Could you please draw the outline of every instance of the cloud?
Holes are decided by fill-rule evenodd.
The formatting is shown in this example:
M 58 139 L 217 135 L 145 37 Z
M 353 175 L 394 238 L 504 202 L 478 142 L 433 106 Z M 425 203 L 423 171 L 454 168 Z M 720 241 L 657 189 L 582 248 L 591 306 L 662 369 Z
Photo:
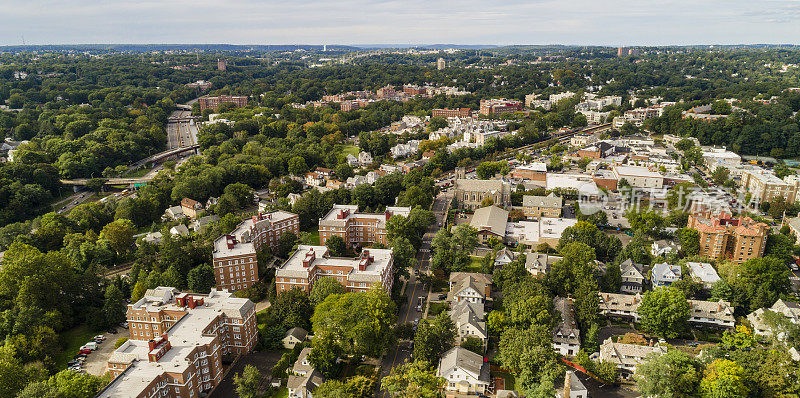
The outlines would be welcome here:
M 666 44 L 733 43 L 783 43 L 800 41 L 800 0 L 664 0 L 660 1 L 636 0 L 510 0 L 500 3 L 472 0 L 345 0 L 333 1 L 311 0 L 160 0 L 29 0 L 0 0 L 0 44 L 20 44 L 23 35 L 27 43 L 43 44 L 104 43 L 134 43 L 333 44 L 388 43 L 532 44 L 662 45 Z

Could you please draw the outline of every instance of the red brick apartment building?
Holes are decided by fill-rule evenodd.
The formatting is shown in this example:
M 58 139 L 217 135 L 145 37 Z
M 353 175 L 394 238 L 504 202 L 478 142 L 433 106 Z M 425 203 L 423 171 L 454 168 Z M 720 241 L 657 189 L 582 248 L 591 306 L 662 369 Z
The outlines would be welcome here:
M 147 291 L 142 299 L 128 306 L 127 316 L 131 337 L 110 355 L 106 369 L 114 380 L 96 395 L 101 398 L 136 397 L 159 397 L 184 398 L 208 396 L 222 380 L 223 372 L 222 357 L 249 353 L 254 348 L 258 340 L 254 303 L 247 299 L 234 297 L 228 291 L 213 291 L 207 295 L 182 293 L 172 287 L 159 287 Z
M 718 260 L 724 260 L 728 259 L 736 263 L 742 263 L 751 258 L 763 256 L 769 228 L 765 223 L 756 222 L 748 217 L 733 218 L 731 214 L 726 211 L 714 211 L 709 210 L 691 214 L 688 221 L 688 227 L 699 231 L 700 255 Z
M 376 283 L 383 287 L 387 293 L 391 291 L 394 278 L 393 271 L 393 253 L 391 249 L 364 249 L 359 257 L 353 258 L 331 257 L 326 246 L 314 246 L 300 245 L 297 250 L 276 272 L 276 291 L 280 292 L 296 288 L 310 292 L 315 281 L 322 277 L 332 277 L 342 284 L 347 292 L 360 292 L 369 290 Z
M 213 263 L 217 287 L 233 291 L 247 289 L 259 280 L 257 257 L 257 252 L 265 247 L 274 250 L 277 246 L 280 236 L 287 231 L 299 235 L 299 216 L 293 213 L 277 210 L 267 213 L 261 213 L 245 220 L 233 231 L 216 239 L 214 243 Z
M 220 105 L 224 103 L 234 103 L 238 107 L 246 107 L 248 103 L 248 96 L 237 96 L 221 95 L 223 96 L 209 97 L 201 97 L 198 99 L 200 106 L 201 111 L 208 109 L 215 109 Z
M 466 118 L 471 117 L 473 111 L 469 108 L 457 108 L 453 109 L 447 108 L 443 108 L 439 109 L 432 109 L 432 117 L 439 117 L 446 118 L 453 117 Z
M 491 99 L 487 100 L 485 99 L 480 101 L 480 108 L 479 113 L 486 116 L 499 115 L 507 112 L 512 113 L 518 111 L 523 111 L 524 105 L 521 101 L 505 99 Z
M 386 237 L 386 223 L 392 215 L 401 215 L 407 217 L 410 213 L 410 207 L 388 207 L 384 213 L 371 214 L 365 213 L 360 213 L 357 205 L 335 205 L 319 222 L 320 244 L 324 245 L 329 237 L 335 235 L 341 236 L 348 245 L 359 245 L 377 243 L 388 244 Z

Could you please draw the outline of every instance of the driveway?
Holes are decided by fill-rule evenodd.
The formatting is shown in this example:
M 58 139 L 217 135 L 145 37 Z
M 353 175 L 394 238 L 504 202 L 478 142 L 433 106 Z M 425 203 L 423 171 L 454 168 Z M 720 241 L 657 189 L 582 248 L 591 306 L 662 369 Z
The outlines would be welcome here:
M 106 373 L 106 365 L 111 354 L 115 349 L 114 347 L 117 340 L 121 338 L 125 338 L 129 337 L 129 329 L 117 328 L 118 334 L 103 333 L 107 340 L 98 345 L 98 349 L 93 352 L 88 356 L 84 366 L 85 371 L 90 374 L 98 376 L 101 376 Z

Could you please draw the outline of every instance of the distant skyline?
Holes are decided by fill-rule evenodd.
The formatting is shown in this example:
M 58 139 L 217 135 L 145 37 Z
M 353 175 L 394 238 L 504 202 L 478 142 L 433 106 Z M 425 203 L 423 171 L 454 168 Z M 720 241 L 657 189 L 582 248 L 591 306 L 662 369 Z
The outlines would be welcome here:
M 643 0 L 507 0 L 496 5 L 486 1 L 358 0 L 321 1 L 315 0 L 193 0 L 65 0 L 0 0 L 0 45 L 31 45 L 54 44 L 150 44 L 175 43 L 276 44 L 333 44 L 354 45 L 372 43 L 399 44 L 433 44 L 437 43 L 505 45 L 516 44 L 540 44 L 636 46 L 711 44 L 800 44 L 800 0 L 663 0 L 658 2 Z

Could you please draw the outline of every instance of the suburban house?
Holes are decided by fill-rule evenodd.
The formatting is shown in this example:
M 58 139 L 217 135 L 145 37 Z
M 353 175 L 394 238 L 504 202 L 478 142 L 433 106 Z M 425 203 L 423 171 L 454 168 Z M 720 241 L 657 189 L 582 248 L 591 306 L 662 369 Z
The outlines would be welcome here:
M 498 251 L 495 256 L 494 267 L 501 267 L 510 263 L 516 259 L 519 254 L 505 247 Z
M 580 349 L 580 331 L 577 327 L 574 317 L 571 299 L 559 297 L 555 297 L 553 301 L 555 309 L 561 313 L 561 322 L 552 330 L 553 349 L 562 356 L 573 356 L 577 354 Z
M 644 284 L 643 265 L 634 263 L 631 259 L 627 259 L 620 264 L 621 276 L 621 282 L 620 293 L 635 294 L 642 293 Z
M 448 294 L 448 301 L 454 304 L 462 301 L 466 301 L 474 303 L 484 303 L 490 297 L 492 276 L 487 274 L 475 273 L 453 272 L 450 276 L 449 284 L 450 290 Z
M 169 219 L 174 220 L 178 220 L 186 217 L 181 206 L 172 206 L 166 209 L 162 219 L 167 220 Z
M 651 250 L 651 254 L 656 257 L 662 256 L 666 256 L 667 254 L 676 253 L 679 251 L 679 246 L 673 242 L 666 240 L 658 240 L 652 243 Z
M 475 210 L 469 225 L 476 229 L 478 233 L 478 241 L 485 244 L 492 236 L 502 242 L 504 240 L 506 232 L 506 225 L 508 221 L 508 216 L 509 212 L 496 206 L 492 205 Z
M 690 275 L 694 280 L 703 284 L 704 288 L 710 289 L 714 283 L 720 280 L 720 278 L 717 272 L 712 265 L 708 263 L 692 262 L 686 262 Z
M 188 217 L 194 219 L 197 217 L 197 213 L 203 209 L 203 205 L 199 202 L 195 200 L 188 198 L 183 198 L 180 205 L 182 210 L 183 214 Z
M 470 337 L 481 339 L 485 350 L 488 340 L 488 331 L 484 319 L 485 313 L 483 303 L 477 303 L 466 301 L 461 301 L 454 304 L 450 312 L 450 317 L 456 326 L 457 334 L 459 342 L 464 342 Z
M 653 287 L 668 286 L 680 279 L 682 271 L 680 266 L 666 263 L 658 263 L 653 266 L 652 275 Z
M 522 211 L 527 218 L 552 217 L 560 217 L 563 202 L 562 198 L 558 197 L 553 192 L 549 195 L 545 196 L 539 196 L 527 195 L 523 196 L 522 207 Z
M 690 316 L 688 322 L 697 326 L 706 326 L 722 328 L 733 328 L 735 323 L 734 312 L 734 307 L 728 302 L 721 300 L 717 302 L 694 300 L 687 300 L 690 307 Z
M 534 276 L 545 275 L 552 265 L 564 257 L 554 256 L 543 253 L 533 252 L 527 251 L 526 256 L 525 269 Z
M 306 339 L 308 332 L 304 329 L 299 327 L 295 327 L 286 332 L 286 336 L 282 340 L 283 347 L 287 349 L 292 349 L 298 344 L 303 343 Z
M 658 342 L 653 345 L 644 345 L 620 343 L 616 343 L 610 337 L 601 344 L 599 357 L 600 361 L 607 361 L 615 364 L 620 372 L 620 376 L 624 378 L 630 378 L 635 372 L 638 365 L 642 363 L 647 356 L 654 353 L 661 354 L 666 353 L 666 348 L 662 347 Z
M 490 367 L 488 362 L 484 361 L 484 357 L 458 346 L 451 349 L 444 354 L 437 369 L 437 376 L 446 379 L 444 391 L 467 395 L 489 394 L 491 381 L 490 374 Z
M 308 359 L 308 355 L 311 351 L 311 348 L 307 347 L 302 350 L 292 368 L 287 383 L 288 397 L 293 398 L 313 398 L 313 393 L 316 389 L 324 380 L 322 374 L 312 366 Z
M 600 298 L 599 307 L 602 315 L 609 318 L 622 318 L 628 320 L 639 321 L 638 309 L 643 297 L 639 294 L 632 295 L 598 292 Z
M 789 320 L 792 324 L 800 324 L 800 304 L 793 302 L 779 299 L 768 309 L 760 308 L 748 315 L 747 317 L 754 329 L 755 334 L 763 336 L 769 336 L 777 333 L 778 339 L 785 339 L 785 331 L 772 330 L 774 326 L 765 321 L 765 313 L 770 312 L 781 315 Z

